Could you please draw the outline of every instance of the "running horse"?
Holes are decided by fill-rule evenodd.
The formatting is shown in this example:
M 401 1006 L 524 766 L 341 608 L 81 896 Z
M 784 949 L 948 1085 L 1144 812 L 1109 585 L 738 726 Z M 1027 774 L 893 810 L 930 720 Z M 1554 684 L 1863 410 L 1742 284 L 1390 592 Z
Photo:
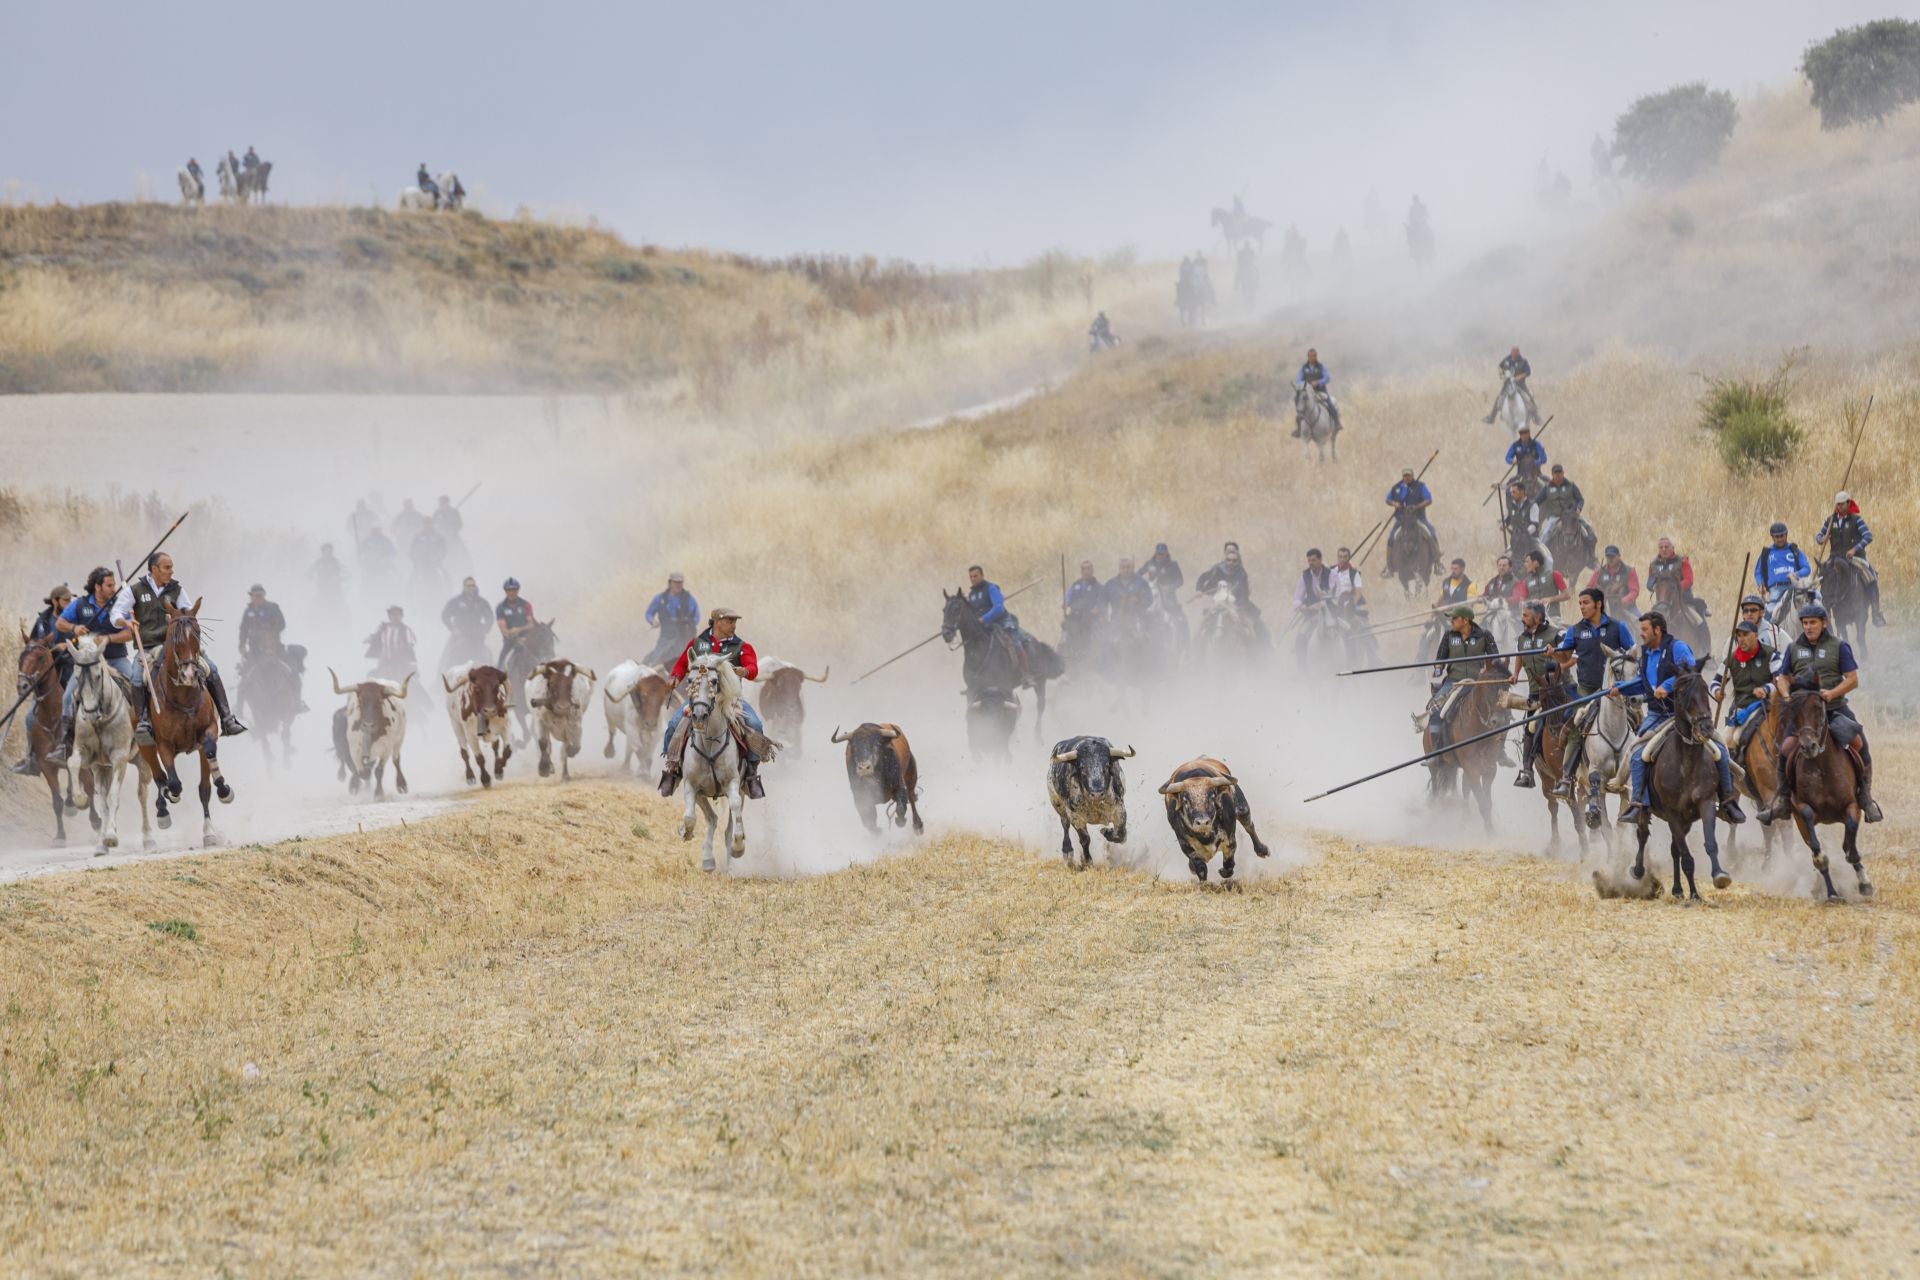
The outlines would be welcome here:
M 1712 648 L 1712 638 L 1698 601 L 1689 602 L 1683 594 L 1677 576 L 1664 576 L 1652 584 L 1654 609 L 1662 613 L 1668 621 L 1668 631 L 1697 654 L 1707 654 Z
M 1839 899 L 1817 831 L 1818 824 L 1843 824 L 1843 850 L 1856 875 L 1856 889 L 1861 897 L 1873 896 L 1874 888 L 1866 877 L 1857 842 L 1862 816 L 1857 797 L 1858 770 L 1850 752 L 1832 741 L 1826 703 L 1819 690 L 1808 689 L 1790 694 L 1785 713 L 1788 734 L 1797 739 L 1796 757 L 1785 781 L 1791 812 L 1799 832 L 1811 852 L 1813 864 L 1823 878 L 1828 901 Z
M 171 828 L 169 801 L 179 802 L 184 788 L 175 763 L 181 755 L 197 755 L 201 764 L 198 795 L 203 811 L 203 845 L 219 842 L 211 821 L 210 800 L 216 791 L 222 804 L 231 804 L 235 793 L 223 777 L 217 760 L 218 720 L 201 665 L 201 629 L 197 616 L 201 603 L 199 599 L 185 612 L 167 604 L 167 632 L 158 657 L 143 655 L 149 664 L 148 685 L 153 744 L 140 749 L 157 784 L 155 817 L 161 829 Z
M 1257 217 L 1225 208 L 1216 207 L 1211 210 L 1210 219 L 1211 225 L 1220 229 L 1231 250 L 1236 248 L 1243 242 L 1250 241 L 1258 245 L 1264 252 L 1264 236 L 1273 224 L 1270 220 Z
M 1491 808 L 1492 787 L 1501 754 L 1502 735 L 1492 735 L 1473 743 L 1448 749 L 1428 762 L 1430 796 L 1452 796 L 1457 790 L 1465 797 L 1471 797 L 1479 809 L 1487 830 L 1492 831 Z M 1460 682 L 1467 687 L 1449 725 L 1450 736 L 1469 737 L 1500 726 L 1499 691 L 1507 682 L 1496 663 L 1484 668 L 1485 675 Z M 1437 749 L 1430 724 L 1422 728 L 1423 753 Z
M 1829 610 L 1833 630 L 1862 656 L 1866 655 L 1870 616 L 1866 582 L 1859 568 L 1845 556 L 1833 555 L 1820 562 L 1816 568 L 1819 596 Z
M 1411 592 L 1417 581 L 1421 592 L 1425 593 L 1434 574 L 1440 567 L 1440 553 L 1434 534 L 1409 511 L 1399 510 L 1392 517 L 1394 528 L 1390 533 L 1387 557 L 1389 574 L 1399 581 L 1404 591 Z
M 284 647 L 276 647 L 256 653 L 241 674 L 235 701 L 250 717 L 263 754 L 269 763 L 273 762 L 272 738 L 278 734 L 284 754 L 292 756 L 291 726 L 302 708 L 300 680 Z
M 556 635 L 552 619 L 545 622 L 536 622 L 526 634 L 521 636 L 507 655 L 504 665 L 509 681 L 511 713 L 518 728 L 519 746 L 530 745 L 532 737 L 531 710 L 528 700 L 527 683 L 542 665 L 556 656 Z
M 962 590 L 949 594 L 943 590 L 943 618 L 940 635 L 950 647 L 957 641 L 963 649 L 963 682 L 970 699 L 990 690 L 1034 689 L 1036 699 L 1035 739 L 1039 738 L 1044 718 L 1047 682 L 1065 675 L 1065 665 L 1052 647 L 1030 637 L 1023 645 L 1010 630 L 982 622 Z
M 1338 431 L 1334 424 L 1331 410 L 1321 395 L 1312 387 L 1303 385 L 1295 389 L 1294 406 L 1303 460 L 1312 457 L 1322 461 L 1326 460 L 1330 448 L 1333 461 L 1338 461 L 1337 437 Z
M 1696 667 L 1679 673 L 1670 694 L 1672 713 L 1667 743 L 1646 766 L 1650 810 L 1636 822 L 1636 856 L 1629 873 L 1636 882 L 1646 877 L 1645 857 L 1651 819 L 1656 817 L 1667 823 L 1673 868 L 1672 897 L 1682 897 L 1681 880 L 1684 875 L 1690 900 L 1701 900 L 1694 877 L 1695 860 L 1686 843 L 1696 822 L 1703 825 L 1703 841 L 1715 888 L 1727 888 L 1732 880 L 1719 861 L 1716 828 L 1718 800 L 1717 769 L 1712 745 L 1713 705 L 1704 679 Z
M 55 639 L 51 635 L 30 641 L 22 630 L 22 646 L 17 669 L 17 694 L 33 704 L 27 745 L 49 790 L 56 824 L 55 845 L 64 845 L 67 839 L 64 818 L 67 812 L 76 812 L 71 771 L 46 759 L 57 743 L 62 710 L 63 691 L 55 656 Z M 61 781 L 63 773 L 66 777 L 65 794 L 63 798 Z

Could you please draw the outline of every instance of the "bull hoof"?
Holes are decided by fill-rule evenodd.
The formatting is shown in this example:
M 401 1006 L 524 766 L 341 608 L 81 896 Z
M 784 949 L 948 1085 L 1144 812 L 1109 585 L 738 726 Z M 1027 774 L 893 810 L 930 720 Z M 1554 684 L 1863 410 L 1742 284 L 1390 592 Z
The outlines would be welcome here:
M 1584 815 L 1585 826 L 1591 830 L 1598 830 L 1603 826 L 1604 816 L 1599 810 L 1587 810 Z
M 483 789 L 490 789 L 492 782 L 491 776 L 486 774 L 482 774 L 479 781 Z
M 1108 843 L 1124 843 L 1126 839 L 1126 831 L 1104 826 L 1099 832 Z
M 1629 873 L 1632 879 L 1638 881 L 1644 879 L 1646 874 L 1645 869 L 1641 867 L 1636 866 L 1629 868 Z
M 546 778 L 552 776 L 552 766 L 549 760 L 543 759 L 539 764 L 537 772 L 539 777 Z
M 1732 883 L 1732 877 L 1724 871 L 1713 873 L 1712 884 L 1717 889 L 1728 889 Z
M 222 837 L 218 833 L 211 831 L 206 831 L 203 836 L 202 847 L 207 848 L 214 848 L 221 847 L 223 843 Z
M 689 820 L 683 823 L 681 830 L 681 839 L 685 842 L 690 842 L 693 837 L 695 828 L 693 822 Z M 711 869 L 711 859 L 707 859 L 707 869 Z
M 737 859 L 743 856 L 746 848 L 744 837 L 732 843 L 730 850 L 730 857 Z
M 58 848 L 64 848 L 68 843 L 66 835 L 56 835 L 51 842 L 53 847 Z
M 363 786 L 361 779 L 356 776 L 349 781 L 349 791 L 350 795 L 357 795 Z

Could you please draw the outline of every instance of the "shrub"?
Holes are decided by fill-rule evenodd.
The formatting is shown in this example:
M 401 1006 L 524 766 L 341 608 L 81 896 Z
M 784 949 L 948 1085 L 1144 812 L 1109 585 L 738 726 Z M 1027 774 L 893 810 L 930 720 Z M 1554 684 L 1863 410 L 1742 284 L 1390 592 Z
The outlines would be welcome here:
M 1725 91 L 1709 91 L 1704 83 L 1695 83 L 1640 97 L 1616 120 L 1613 153 L 1621 157 L 1623 174 L 1660 186 L 1684 181 L 1710 166 L 1718 157 L 1734 129 L 1738 113 L 1733 97 Z
M 198 941 L 199 937 L 196 927 L 189 921 L 175 919 L 149 922 L 147 926 L 150 930 L 160 934 L 179 938 L 188 941 Z
M 1800 67 L 1812 86 L 1812 104 L 1819 110 L 1823 129 L 1833 130 L 1862 121 L 1881 122 L 1887 115 L 1920 98 L 1920 23 L 1897 19 L 1885 19 L 1837 31 L 1832 37 L 1809 46 Z
M 597 265 L 597 271 L 604 278 L 620 284 L 645 284 L 653 278 L 653 271 L 645 262 L 614 256 L 609 256 L 601 259 Z
M 1700 427 L 1714 437 L 1722 462 L 1731 473 L 1742 474 L 1757 470 L 1772 473 L 1790 463 L 1805 434 L 1788 411 L 1791 373 L 1800 356 L 1792 352 L 1767 378 L 1710 379 L 1701 404 Z

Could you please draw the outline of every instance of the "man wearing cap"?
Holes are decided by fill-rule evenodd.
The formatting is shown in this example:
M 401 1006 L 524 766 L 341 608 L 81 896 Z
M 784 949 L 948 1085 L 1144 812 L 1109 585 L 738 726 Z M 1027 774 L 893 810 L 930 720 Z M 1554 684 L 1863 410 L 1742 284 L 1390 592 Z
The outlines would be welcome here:
M 700 610 L 697 601 L 685 587 L 684 574 L 674 570 L 669 576 L 665 589 L 652 597 L 644 615 L 647 625 L 659 629 L 659 637 L 643 661 L 652 666 L 663 665 L 683 652 L 699 627 Z
M 1580 523 L 1584 507 L 1584 496 L 1578 486 L 1567 477 L 1563 465 L 1555 463 L 1551 468 L 1549 481 L 1539 492 L 1535 499 L 1541 519 L 1539 538 L 1543 544 L 1549 544 L 1557 527 L 1565 520 Z M 1591 544 L 1587 543 L 1587 551 L 1591 551 Z
M 710 654 L 722 655 L 734 666 L 744 681 L 757 681 L 758 661 L 752 645 L 736 633 L 741 614 L 723 606 L 712 611 L 708 627 L 691 640 L 671 668 L 671 679 L 675 686 L 685 679 L 693 658 Z M 742 785 L 749 798 L 764 799 L 765 789 L 757 773 L 762 758 L 770 758 L 774 744 L 766 738 L 763 722 L 757 710 L 743 697 L 738 704 L 745 724 Z M 683 703 L 675 712 L 666 729 L 662 750 L 665 762 L 659 788 L 662 796 L 671 796 L 680 779 L 687 736 L 685 729 L 687 706 Z
M 463 579 L 461 591 L 444 604 L 440 617 L 450 634 L 440 659 L 440 670 L 444 672 L 464 661 L 473 661 L 485 664 L 487 659 L 486 633 L 495 626 L 496 616 L 493 606 L 479 594 L 476 579 L 470 576 Z
M 1776 521 L 1769 528 L 1770 543 L 1761 549 L 1754 566 L 1753 575 L 1755 583 L 1765 595 L 1769 614 L 1780 617 L 1782 601 L 1797 587 L 1806 588 L 1814 571 L 1810 560 L 1797 544 L 1789 541 L 1789 531 L 1786 522 Z
M 1631 650 L 1636 642 L 1635 635 L 1622 621 L 1608 615 L 1606 593 L 1591 585 L 1580 592 L 1578 603 L 1581 618 L 1562 633 L 1554 648 L 1562 669 L 1573 676 L 1572 694 L 1577 698 L 1593 695 L 1605 687 L 1608 659 Z M 1589 702 L 1578 709 L 1564 745 L 1560 775 L 1550 792 L 1555 798 L 1571 802 L 1573 795 L 1572 783 L 1583 752 L 1587 729 L 1598 712 L 1598 702 Z
M 1713 676 L 1709 688 L 1716 702 L 1721 702 L 1730 690 L 1733 696 L 1733 704 L 1721 739 L 1736 757 L 1742 756 L 1752 735 L 1765 718 L 1765 708 L 1774 691 L 1773 682 L 1784 670 L 1783 660 L 1776 651 L 1762 642 L 1757 624 L 1744 616 L 1735 625 L 1734 645 L 1724 669 Z M 1762 813 L 1763 822 L 1770 821 L 1770 813 Z
M 1623 560 L 1618 545 L 1608 545 L 1604 550 L 1604 561 L 1593 571 L 1586 586 L 1602 592 L 1604 600 L 1613 602 L 1623 617 L 1638 620 L 1637 600 L 1641 586 L 1637 569 Z
M 1271 639 L 1260 610 L 1250 599 L 1250 580 L 1242 561 L 1239 543 L 1229 540 L 1223 546 L 1223 559 L 1202 573 L 1196 581 L 1196 590 L 1203 595 L 1212 595 L 1223 585 L 1230 589 L 1238 608 L 1251 617 L 1259 645 L 1263 650 L 1271 647 Z
M 1836 494 L 1833 510 L 1822 523 L 1815 540 L 1817 545 L 1827 545 L 1831 537 L 1831 554 L 1847 561 L 1859 574 L 1864 585 L 1874 624 L 1883 627 L 1886 622 L 1880 605 L 1880 586 L 1877 575 L 1867 559 L 1866 547 L 1874 540 L 1859 506 L 1845 490 Z
M 367 639 L 366 657 L 375 659 L 374 678 L 399 680 L 416 668 L 416 635 L 404 622 L 402 606 L 392 604 L 387 611 L 387 621 L 379 626 Z
M 1609 698 L 1646 697 L 1647 710 L 1630 753 L 1630 804 L 1618 815 L 1619 826 L 1631 825 L 1652 814 L 1643 753 L 1654 734 L 1674 716 L 1670 697 L 1681 672 L 1695 669 L 1697 664 L 1689 645 L 1668 633 L 1666 618 L 1657 611 L 1648 611 L 1640 620 L 1641 655 L 1638 674 L 1632 679 L 1615 685 L 1608 693 Z M 1709 740 L 1718 775 L 1719 817 L 1733 825 L 1745 821 L 1733 785 L 1727 749 L 1716 740 Z
M 1502 696 L 1502 707 L 1509 710 L 1522 710 L 1530 714 L 1540 709 L 1547 665 L 1554 660 L 1552 651 L 1562 638 L 1560 629 L 1547 620 L 1545 608 L 1539 601 L 1528 600 L 1522 607 L 1522 627 L 1516 639 L 1516 647 L 1521 653 L 1513 658 L 1507 682 L 1515 685 L 1524 674 L 1528 686 L 1525 694 L 1509 693 Z M 1535 787 L 1534 764 L 1539 755 L 1539 733 L 1543 722 L 1536 721 L 1523 727 L 1522 759 L 1513 785 L 1520 788 Z
M 1475 621 L 1472 607 L 1463 605 L 1454 607 L 1449 616 L 1449 629 L 1440 641 L 1435 657 L 1437 664 L 1430 677 L 1431 695 L 1423 716 L 1425 727 L 1431 735 L 1433 749 L 1438 750 L 1450 744 L 1449 724 L 1467 687 L 1461 682 L 1484 675 L 1484 668 L 1472 662 L 1449 662 L 1445 660 L 1481 656 L 1491 657 L 1490 666 L 1497 665 L 1498 646 L 1492 635 Z M 1423 717 L 1416 715 L 1416 730 L 1421 726 Z
M 1517 438 L 1505 453 L 1505 462 L 1515 469 L 1516 478 L 1530 497 L 1538 493 L 1542 486 L 1542 470 L 1548 462 L 1548 456 L 1542 445 L 1534 439 L 1530 425 L 1521 425 Z
M 1750 593 L 1742 599 L 1739 608 L 1739 619 L 1753 623 L 1758 641 L 1775 655 L 1784 654 L 1791 640 L 1785 630 L 1766 616 L 1764 599 L 1759 595 Z
M 167 637 L 169 618 L 166 608 L 184 609 L 184 588 L 174 573 L 174 561 L 166 551 L 150 553 L 145 573 L 120 588 L 111 610 L 110 625 L 115 632 L 131 629 L 137 632 L 138 644 L 155 663 Z M 220 719 L 220 735 L 230 737 L 246 732 L 246 727 L 232 713 L 224 683 L 216 666 L 204 651 L 198 658 L 206 685 Z M 136 662 L 134 669 L 134 703 L 137 714 L 135 741 L 140 745 L 153 746 L 146 664 Z
M 1168 544 L 1161 542 L 1156 545 L 1154 553 L 1140 568 L 1139 575 L 1152 589 L 1162 610 L 1169 618 L 1174 629 L 1177 652 L 1184 653 L 1190 641 L 1189 625 L 1178 595 L 1179 588 L 1184 585 L 1184 576 L 1179 564 L 1171 557 Z
M 67 598 L 52 618 L 53 631 L 69 642 L 79 633 L 91 634 L 104 643 L 103 657 L 107 664 L 130 682 L 133 678 L 133 664 L 127 650 L 133 634 L 130 627 L 115 629 L 109 618 L 118 586 L 114 570 L 101 566 L 90 571 L 81 594 Z M 53 736 L 55 745 L 49 750 L 47 762 L 63 766 L 71 754 L 76 723 L 74 709 L 78 686 L 70 658 L 65 672 L 56 667 L 64 685 L 61 721 Z M 32 731 L 38 699 L 28 705 L 27 757 L 13 772 L 33 777 L 40 770 L 32 754 Z M 66 649 L 55 649 L 56 656 L 66 653 Z M 49 605 L 59 596 L 50 593 Z
M 286 622 L 281 606 L 268 600 L 264 585 L 257 583 L 249 587 L 249 600 L 239 623 L 237 638 L 240 660 L 239 670 L 243 676 L 255 658 L 265 655 L 281 655 L 284 650 L 283 638 Z
M 1396 540 L 1404 522 L 1408 520 L 1417 521 L 1432 538 L 1436 550 L 1438 546 L 1437 532 L 1430 521 L 1427 511 L 1433 500 L 1429 486 L 1417 479 L 1413 468 L 1403 468 L 1400 480 L 1387 493 L 1385 501 L 1392 511 L 1392 522 L 1388 536 L 1389 547 Z
M 536 624 L 536 618 L 529 602 L 520 596 L 521 585 L 516 578 L 508 577 L 503 584 L 504 597 L 495 607 L 496 626 L 503 640 L 497 665 L 503 670 L 507 668 L 509 655 L 519 647 L 523 636 L 532 631 Z
M 1853 756 L 1858 780 L 1856 799 L 1867 823 L 1880 822 L 1884 815 L 1871 795 L 1872 761 L 1863 728 L 1848 706 L 1845 697 L 1859 686 L 1859 667 L 1850 646 L 1831 631 L 1826 607 L 1814 602 L 1798 610 L 1803 635 L 1782 656 L 1783 671 L 1775 679 L 1775 696 L 1783 699 L 1800 690 L 1817 690 L 1825 705 L 1830 734 L 1834 741 Z M 1791 816 L 1791 779 L 1799 748 L 1797 734 L 1784 724 L 1781 745 L 1781 788 L 1774 801 L 1773 816 L 1777 820 Z

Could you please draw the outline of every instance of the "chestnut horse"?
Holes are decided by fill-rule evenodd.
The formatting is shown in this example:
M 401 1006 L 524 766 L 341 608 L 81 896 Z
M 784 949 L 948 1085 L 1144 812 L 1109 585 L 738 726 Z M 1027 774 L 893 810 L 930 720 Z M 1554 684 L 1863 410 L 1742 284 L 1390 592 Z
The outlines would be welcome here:
M 56 823 L 55 845 L 64 845 L 67 839 L 64 822 L 65 813 L 78 810 L 74 800 L 71 773 L 61 765 L 50 763 L 47 758 L 59 740 L 63 690 L 56 663 L 54 638 L 48 635 L 29 642 L 23 631 L 17 678 L 17 695 L 30 699 L 33 706 L 28 747 L 49 790 Z M 67 778 L 64 798 L 61 783 L 63 774 Z
M 210 800 L 216 789 L 223 805 L 233 802 L 234 794 L 221 773 L 217 758 L 218 720 L 201 666 L 201 631 L 197 616 L 201 603 L 197 598 L 191 609 L 181 612 L 168 603 L 168 629 L 160 655 L 143 654 L 149 665 L 147 681 L 154 743 L 140 748 L 156 781 L 156 819 L 162 830 L 171 827 L 169 800 L 179 802 L 184 788 L 175 764 L 180 755 L 197 754 L 201 763 L 198 794 L 203 810 L 203 844 L 218 843 L 211 821 Z
M 1491 796 L 1501 751 L 1502 736 L 1496 735 L 1447 751 L 1428 762 L 1430 796 L 1453 795 L 1457 783 L 1463 796 L 1470 796 L 1475 801 L 1487 830 L 1492 831 Z M 1486 677 L 1463 680 L 1466 690 L 1449 724 L 1449 739 L 1455 741 L 1497 728 L 1501 722 L 1498 689 L 1506 684 L 1504 674 L 1494 678 L 1497 668 L 1489 667 Z M 1422 730 L 1423 752 L 1432 752 L 1436 747 L 1430 727 Z
M 1797 752 L 1785 779 L 1795 824 L 1811 852 L 1813 864 L 1822 876 L 1829 901 L 1839 899 L 1816 829 L 1819 824 L 1844 824 L 1843 850 L 1857 877 L 1857 892 L 1864 898 L 1875 892 L 1865 873 L 1857 843 L 1861 814 L 1857 796 L 1858 775 L 1852 754 L 1831 740 L 1826 703 L 1818 690 L 1801 690 L 1790 695 L 1785 712 L 1786 732 L 1797 739 Z

